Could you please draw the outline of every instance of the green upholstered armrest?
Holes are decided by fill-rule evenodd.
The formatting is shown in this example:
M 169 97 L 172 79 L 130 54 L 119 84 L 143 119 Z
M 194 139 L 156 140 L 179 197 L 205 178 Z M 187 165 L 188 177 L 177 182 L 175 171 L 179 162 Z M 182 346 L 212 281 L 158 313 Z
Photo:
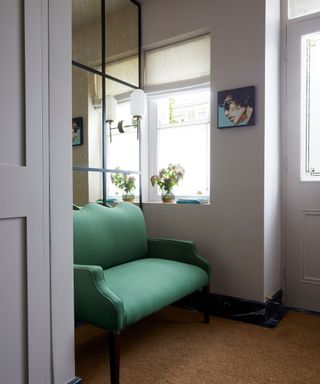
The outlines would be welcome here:
M 105 280 L 103 270 L 100 266 L 74 264 L 75 304 L 75 316 L 77 320 L 87 321 L 110 331 L 118 331 L 124 328 L 124 316 L 123 303 L 121 299 L 109 289 Z
M 210 275 L 210 265 L 204 258 L 200 256 L 196 249 L 195 243 L 191 241 L 177 240 L 173 239 L 151 238 L 147 238 L 148 248 L 148 257 L 155 258 L 169 259 L 190 264 L 195 265 L 203 269 Z

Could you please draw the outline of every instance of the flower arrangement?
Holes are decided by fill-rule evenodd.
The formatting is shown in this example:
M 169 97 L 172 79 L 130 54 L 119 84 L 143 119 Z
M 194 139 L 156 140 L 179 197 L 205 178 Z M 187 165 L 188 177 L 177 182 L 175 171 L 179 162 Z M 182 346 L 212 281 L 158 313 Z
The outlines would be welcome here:
M 173 194 L 172 190 L 174 186 L 179 184 L 179 182 L 183 179 L 185 171 L 183 167 L 179 164 L 169 164 L 167 168 L 163 168 L 160 170 L 158 175 L 153 175 L 151 178 L 151 183 L 153 187 L 157 184 L 161 190 L 162 202 L 172 202 L 175 198 L 174 194 Z
M 134 176 L 129 176 L 129 174 L 127 173 L 122 173 L 118 172 L 120 173 L 111 174 L 111 180 L 114 185 L 118 188 L 123 191 L 123 193 L 122 197 L 124 201 L 132 201 L 134 200 L 134 196 L 133 192 L 136 188 L 135 183 L 136 180 Z

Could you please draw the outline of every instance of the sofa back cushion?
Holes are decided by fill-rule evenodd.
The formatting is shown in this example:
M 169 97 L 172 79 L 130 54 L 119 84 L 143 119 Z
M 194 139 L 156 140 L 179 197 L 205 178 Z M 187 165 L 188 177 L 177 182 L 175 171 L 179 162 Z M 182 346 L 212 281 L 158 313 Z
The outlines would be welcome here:
M 101 205 L 93 203 L 89 203 L 79 210 L 73 210 L 74 251 L 74 264 L 98 265 L 105 269 L 128 262 L 146 257 L 147 255 L 147 245 L 145 224 L 143 215 L 141 209 L 130 203 L 120 203 L 113 207 L 105 207 Z

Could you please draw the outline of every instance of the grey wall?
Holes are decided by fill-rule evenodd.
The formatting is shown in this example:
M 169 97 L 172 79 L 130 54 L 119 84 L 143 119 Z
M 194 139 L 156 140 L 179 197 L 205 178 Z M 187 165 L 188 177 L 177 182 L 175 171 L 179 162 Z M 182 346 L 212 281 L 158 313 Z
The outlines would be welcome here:
M 264 178 L 265 134 L 265 114 L 268 108 L 265 104 L 265 86 L 266 30 L 265 26 L 266 12 L 266 2 L 262 0 L 231 0 L 227 2 L 223 0 L 143 0 L 142 5 L 142 47 L 149 48 L 160 42 L 199 31 L 210 32 L 212 41 L 211 84 L 212 94 L 211 119 L 211 206 L 186 206 L 155 204 L 144 204 L 144 210 L 149 236 L 160 236 L 194 240 L 200 252 L 212 262 L 213 270 L 211 292 L 256 300 L 263 300 L 265 296 L 280 288 L 280 281 L 278 277 L 270 286 L 264 282 L 266 268 L 271 272 L 278 263 L 279 253 L 272 259 L 271 254 L 266 262 L 264 257 L 265 221 L 264 212 L 265 184 L 270 182 Z M 218 130 L 216 126 L 216 91 L 245 86 L 256 86 L 256 125 L 252 127 Z M 268 232 L 269 240 L 274 241 L 273 234 Z M 275 240 L 276 252 L 281 245 Z M 274 197 L 277 202 L 280 198 L 280 194 Z M 271 176 L 275 169 L 270 168 Z

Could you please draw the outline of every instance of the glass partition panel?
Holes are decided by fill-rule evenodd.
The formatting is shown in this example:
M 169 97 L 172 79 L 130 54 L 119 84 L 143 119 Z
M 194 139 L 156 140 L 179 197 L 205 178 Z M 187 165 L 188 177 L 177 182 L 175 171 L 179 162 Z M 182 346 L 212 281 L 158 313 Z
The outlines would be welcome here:
M 77 62 L 93 68 L 95 68 L 102 64 L 101 45 L 101 0 L 72 0 L 72 59 Z
M 111 76 L 131 84 L 135 86 L 139 86 L 139 66 L 138 62 L 139 44 L 139 17 L 138 6 L 129 0 L 109 0 L 106 4 L 106 73 Z
M 99 76 L 73 66 L 72 73 L 72 109 L 73 113 L 72 130 L 73 160 L 73 166 L 89 167 L 94 168 L 102 168 L 102 135 L 101 88 L 102 78 Z

